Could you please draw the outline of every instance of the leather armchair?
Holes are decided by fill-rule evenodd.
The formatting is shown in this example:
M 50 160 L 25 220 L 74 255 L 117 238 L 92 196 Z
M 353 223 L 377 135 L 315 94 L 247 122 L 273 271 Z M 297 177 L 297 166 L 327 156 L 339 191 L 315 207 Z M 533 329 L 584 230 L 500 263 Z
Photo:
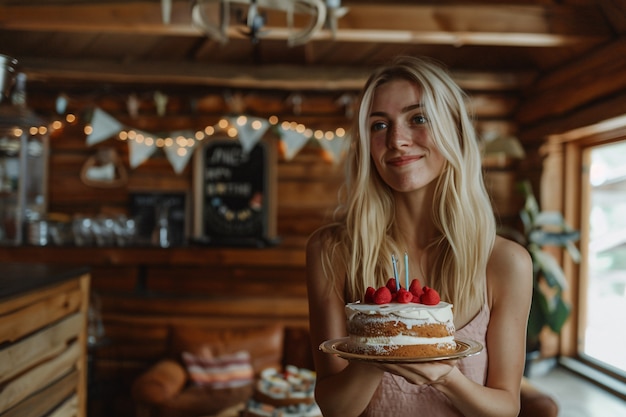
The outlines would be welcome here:
M 190 384 L 187 369 L 181 360 L 181 352 L 199 353 L 207 348 L 214 357 L 244 350 L 250 353 L 251 364 L 255 374 L 270 366 L 280 368 L 288 364 L 309 369 L 314 368 L 307 329 L 283 326 L 279 324 L 264 327 L 246 328 L 204 328 L 184 326 L 170 327 L 168 356 L 154 364 L 136 379 L 131 387 L 137 417 L 208 417 L 245 403 L 252 395 L 253 385 L 240 387 L 213 389 L 208 387 Z

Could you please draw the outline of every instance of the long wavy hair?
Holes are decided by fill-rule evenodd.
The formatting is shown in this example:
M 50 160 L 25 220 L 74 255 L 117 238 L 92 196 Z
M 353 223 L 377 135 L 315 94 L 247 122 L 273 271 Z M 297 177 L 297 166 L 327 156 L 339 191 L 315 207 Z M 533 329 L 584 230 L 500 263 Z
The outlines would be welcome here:
M 445 159 L 444 168 L 436 181 L 431 215 L 438 235 L 426 248 L 428 269 L 425 273 L 431 286 L 438 290 L 442 299 L 453 304 L 456 311 L 470 313 L 484 301 L 486 265 L 494 243 L 496 233 L 495 216 L 483 181 L 480 150 L 475 131 L 465 103 L 466 96 L 443 67 L 427 59 L 411 57 L 398 57 L 388 65 L 374 71 L 363 88 L 358 116 L 352 128 L 346 166 L 346 182 L 340 194 L 340 203 L 335 213 L 335 220 L 326 230 L 325 252 L 322 257 L 325 272 L 332 280 L 345 279 L 345 294 L 341 294 L 347 303 L 362 298 L 367 286 L 380 287 L 392 274 L 391 255 L 403 252 L 398 247 L 394 230 L 395 204 L 391 189 L 380 177 L 370 155 L 370 134 L 368 122 L 373 97 L 377 87 L 391 80 L 404 79 L 415 83 L 421 90 L 422 105 L 431 138 Z

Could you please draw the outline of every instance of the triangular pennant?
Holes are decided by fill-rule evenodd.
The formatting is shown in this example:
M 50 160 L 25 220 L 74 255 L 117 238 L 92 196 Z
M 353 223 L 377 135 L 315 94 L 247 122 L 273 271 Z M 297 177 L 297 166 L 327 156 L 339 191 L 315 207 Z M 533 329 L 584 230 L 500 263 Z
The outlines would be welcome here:
M 309 137 L 303 134 L 293 130 L 289 129 L 285 129 L 280 126 L 278 128 L 281 142 L 284 144 L 284 156 L 287 161 L 291 160 L 304 146 L 309 140 Z
M 99 108 L 95 108 L 92 115 L 91 124 L 92 132 L 87 136 L 86 141 L 89 146 L 93 145 L 111 137 L 112 136 L 117 134 L 122 130 L 123 126 L 120 122 Z
M 164 151 L 168 160 L 177 174 L 182 173 L 191 157 L 199 141 L 193 139 L 193 131 L 178 131 L 176 132 L 171 132 L 170 136 L 173 140 L 173 145 L 164 147 Z
M 236 128 L 238 132 L 238 138 L 244 152 L 247 153 L 251 151 L 262 137 L 269 127 L 270 126 L 269 121 L 265 119 L 247 116 L 241 116 L 237 117 L 230 117 L 229 120 L 230 124 Z
M 68 102 L 67 96 L 63 95 L 59 95 L 57 98 L 56 103 L 56 112 L 61 115 L 65 114 L 67 108 Z
M 147 160 L 156 150 L 157 146 L 151 134 L 145 132 L 137 131 L 134 139 L 129 139 L 129 151 L 130 167 L 135 168 Z
M 318 140 L 321 146 L 334 163 L 340 162 L 344 155 L 347 148 L 347 144 L 350 142 L 346 139 L 348 138 L 335 136 L 331 139 L 323 138 Z

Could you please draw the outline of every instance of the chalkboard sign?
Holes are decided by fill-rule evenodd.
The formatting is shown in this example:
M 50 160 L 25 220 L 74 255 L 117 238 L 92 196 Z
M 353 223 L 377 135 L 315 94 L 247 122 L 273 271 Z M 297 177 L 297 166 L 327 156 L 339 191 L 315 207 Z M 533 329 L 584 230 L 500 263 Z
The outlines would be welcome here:
M 214 245 L 256 246 L 261 247 L 275 243 L 275 234 L 274 157 L 269 145 L 261 141 L 249 152 L 245 152 L 237 140 L 212 140 L 196 152 L 194 164 L 194 194 L 195 198 L 194 225 L 194 237 L 197 242 Z

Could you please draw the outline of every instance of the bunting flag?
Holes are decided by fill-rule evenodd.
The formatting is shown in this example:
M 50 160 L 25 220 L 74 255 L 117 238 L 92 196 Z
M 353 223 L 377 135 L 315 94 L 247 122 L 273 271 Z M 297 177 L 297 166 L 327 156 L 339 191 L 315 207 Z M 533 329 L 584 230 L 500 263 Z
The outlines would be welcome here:
M 275 125 L 285 160 L 291 160 L 312 138 L 311 130 L 303 128 L 295 130 L 282 123 L 271 122 L 266 119 L 244 115 L 227 117 L 223 120 L 227 125 L 221 122 L 214 126 L 208 126 L 202 131 L 181 130 L 167 133 L 168 139 L 163 144 L 164 139 L 158 139 L 157 135 L 132 129 L 128 130 L 116 119 L 98 107 L 93 109 L 90 125 L 91 130 L 87 137 L 86 141 L 89 146 L 96 144 L 113 136 L 119 135 L 119 139 L 128 140 L 130 167 L 134 169 L 151 157 L 158 147 L 162 147 L 168 160 L 177 174 L 182 173 L 192 156 L 200 140 L 210 137 L 218 130 L 233 130 L 232 137 L 237 137 L 244 152 L 250 152 L 262 138 L 271 125 Z M 335 133 L 326 132 L 331 134 L 332 139 L 323 138 L 317 139 L 329 161 L 338 162 L 343 156 L 346 140 Z M 63 103 L 61 99 L 57 104 L 60 108 Z M 166 97 L 160 97 L 165 101 Z
M 349 142 L 346 137 L 338 137 L 336 136 L 331 139 L 322 138 L 318 141 L 331 161 L 337 163 L 342 160 L 344 155 L 347 150 L 347 145 Z
M 157 146 L 150 133 L 135 130 L 136 135 L 128 141 L 129 143 L 129 156 L 131 168 L 135 168 L 147 160 L 156 150 Z
M 55 107 L 57 114 L 65 114 L 67 108 L 68 100 L 66 96 L 64 95 L 59 95 L 56 100 Z
M 231 117 L 228 119 L 231 125 L 237 129 L 238 134 L 238 138 L 244 152 L 247 153 L 251 151 L 269 128 L 269 122 L 265 119 L 241 115 L 243 116 Z
M 111 137 L 112 136 L 117 134 L 122 130 L 123 126 L 120 122 L 99 108 L 95 108 L 92 116 L 91 123 L 92 131 L 87 137 L 86 141 L 89 146 L 96 144 Z
M 170 133 L 173 140 L 172 145 L 164 147 L 164 151 L 168 160 L 177 174 L 182 173 L 198 144 L 198 140 L 189 139 L 193 137 L 193 132 L 188 130 L 184 131 L 179 131 Z
M 310 138 L 303 134 L 293 130 L 289 129 L 285 129 L 281 126 L 278 126 L 278 129 L 281 140 L 285 146 L 284 147 L 284 158 L 288 161 L 294 158 L 296 154 L 300 151 L 309 140 Z

